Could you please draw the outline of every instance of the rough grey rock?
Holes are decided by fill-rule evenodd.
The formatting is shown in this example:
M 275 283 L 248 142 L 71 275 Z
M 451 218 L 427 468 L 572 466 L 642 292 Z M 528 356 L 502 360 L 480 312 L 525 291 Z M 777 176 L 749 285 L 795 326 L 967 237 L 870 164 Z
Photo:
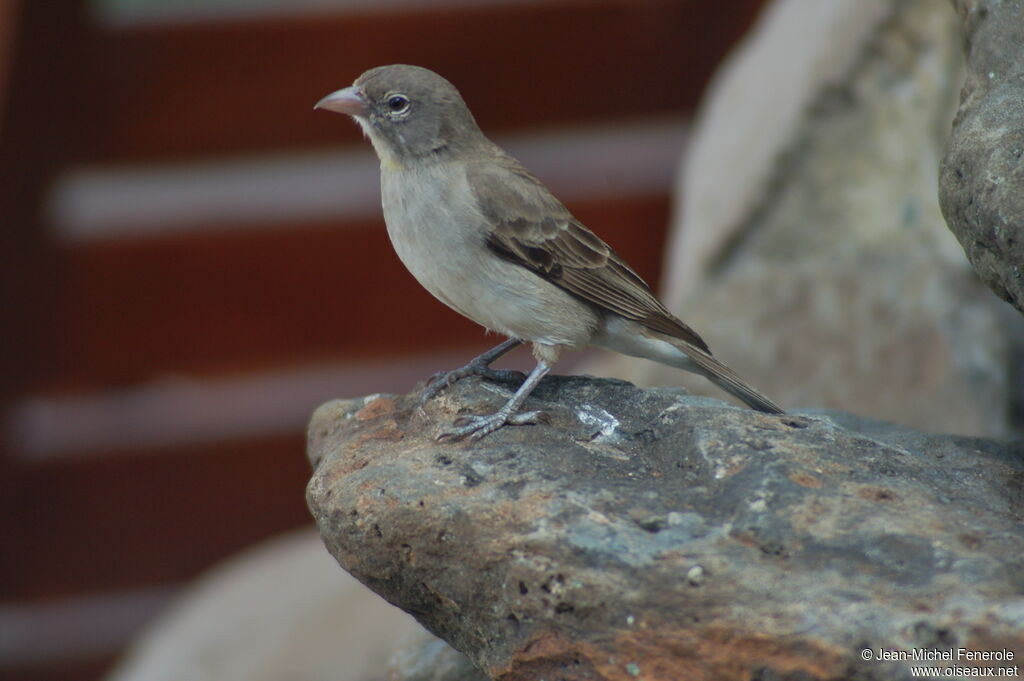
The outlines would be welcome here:
M 550 423 L 503 429 L 477 443 L 437 444 L 432 437 L 459 414 L 498 408 L 511 387 L 466 378 L 418 410 L 415 396 L 379 396 L 330 402 L 317 409 L 309 427 L 308 454 L 315 469 L 306 496 L 327 548 L 347 571 L 473 660 L 491 679 L 512 680 L 882 679 L 909 679 L 909 662 L 862 660 L 862 650 L 1010 650 L 1020 663 L 1024 645 L 1024 444 L 932 435 L 845 414 L 767 415 L 672 389 L 641 390 L 625 382 L 576 377 L 545 378 L 527 407 L 545 409 Z
M 941 168 L 940 185 L 941 206 L 949 227 L 958 238 L 979 276 L 998 295 L 1024 312 L 1024 234 L 1024 46 L 1024 2 L 1000 0 L 953 0 L 964 26 L 967 75 L 961 95 L 961 103 Z
M 962 81 L 959 20 L 949 3 L 933 0 L 786 0 L 772 4 L 752 37 L 718 80 L 693 136 L 675 232 L 665 303 L 704 337 L 716 355 L 785 407 L 822 406 L 851 411 L 923 429 L 969 435 L 1000 436 L 1010 433 L 1013 410 L 1013 338 L 1009 321 L 1023 321 L 978 280 L 939 210 L 936 178 Z M 587 371 L 651 385 L 681 385 L 714 395 L 703 379 L 641 360 L 627 359 Z

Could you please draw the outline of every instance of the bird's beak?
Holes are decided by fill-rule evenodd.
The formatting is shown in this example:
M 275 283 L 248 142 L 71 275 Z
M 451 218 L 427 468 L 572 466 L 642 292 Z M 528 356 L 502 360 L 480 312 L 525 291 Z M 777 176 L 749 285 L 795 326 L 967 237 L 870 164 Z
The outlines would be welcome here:
M 323 109 L 353 116 L 366 116 L 369 111 L 369 106 L 359 90 L 354 85 L 336 91 L 322 98 L 315 104 L 314 109 Z

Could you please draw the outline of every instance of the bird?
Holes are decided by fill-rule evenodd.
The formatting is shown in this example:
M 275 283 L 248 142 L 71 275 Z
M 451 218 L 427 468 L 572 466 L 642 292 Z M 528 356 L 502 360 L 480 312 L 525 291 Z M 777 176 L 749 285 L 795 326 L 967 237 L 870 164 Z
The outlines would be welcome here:
M 381 204 L 388 234 L 399 259 L 424 288 L 448 307 L 508 339 L 460 368 L 436 375 L 424 391 L 424 401 L 463 377 L 507 378 L 520 373 L 491 369 L 490 364 L 522 343 L 531 343 L 536 365 L 506 403 L 492 414 L 462 416 L 436 438 L 477 440 L 505 426 L 538 423 L 540 411 L 519 411 L 527 398 L 565 352 L 593 346 L 699 373 L 755 410 L 780 415 L 785 411 L 713 356 L 706 342 L 659 301 L 645 281 L 603 240 L 581 223 L 528 169 L 485 136 L 457 88 L 439 74 L 419 66 L 396 64 L 367 69 L 353 84 L 322 97 L 313 108 L 352 116 L 374 149 L 380 163 Z

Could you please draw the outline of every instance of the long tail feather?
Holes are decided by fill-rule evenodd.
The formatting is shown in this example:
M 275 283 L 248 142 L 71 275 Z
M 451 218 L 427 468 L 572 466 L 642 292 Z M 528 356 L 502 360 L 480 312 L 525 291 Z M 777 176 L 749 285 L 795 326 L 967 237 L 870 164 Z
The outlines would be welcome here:
M 721 388 L 741 400 L 753 409 L 768 413 L 784 414 L 784 410 L 771 400 L 748 384 L 734 371 L 710 355 L 692 346 L 686 349 L 686 353 L 690 361 L 700 369 L 702 374 Z

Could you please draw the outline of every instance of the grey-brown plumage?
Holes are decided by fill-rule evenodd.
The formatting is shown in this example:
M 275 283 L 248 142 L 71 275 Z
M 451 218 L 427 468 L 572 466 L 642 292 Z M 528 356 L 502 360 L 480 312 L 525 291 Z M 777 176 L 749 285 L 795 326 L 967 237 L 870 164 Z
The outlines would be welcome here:
M 316 106 L 352 115 L 369 138 L 381 162 L 382 205 L 389 235 L 400 258 L 420 283 L 445 304 L 482 325 L 512 339 L 432 384 L 425 393 L 428 398 L 453 380 L 472 373 L 495 374 L 487 365 L 521 342 L 531 342 L 538 364 L 515 394 L 497 414 L 469 417 L 441 437 L 481 437 L 505 424 L 531 423 L 538 414 L 517 410 L 564 350 L 593 345 L 700 373 L 757 410 L 780 414 L 783 410 L 715 358 L 699 335 L 669 312 L 640 277 L 610 247 L 578 221 L 530 172 L 483 135 L 455 87 L 437 74 L 419 67 L 395 64 L 366 71 L 352 86 L 326 96 Z
M 565 207 L 554 198 L 540 182 L 511 157 L 503 154 L 496 158 L 493 166 L 471 174 L 470 185 L 481 210 L 490 224 L 486 245 L 499 256 L 527 268 L 564 289 L 606 310 L 638 322 L 651 329 L 672 335 L 706 352 L 709 348 L 694 331 L 672 315 L 653 294 L 645 282 L 603 241 L 574 218 Z

